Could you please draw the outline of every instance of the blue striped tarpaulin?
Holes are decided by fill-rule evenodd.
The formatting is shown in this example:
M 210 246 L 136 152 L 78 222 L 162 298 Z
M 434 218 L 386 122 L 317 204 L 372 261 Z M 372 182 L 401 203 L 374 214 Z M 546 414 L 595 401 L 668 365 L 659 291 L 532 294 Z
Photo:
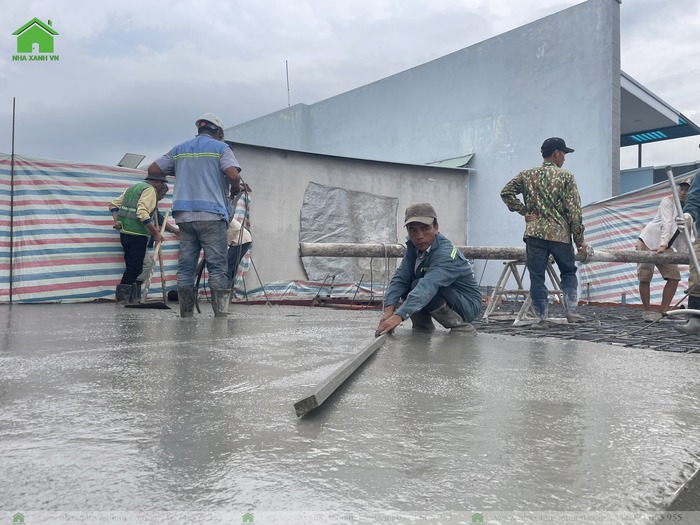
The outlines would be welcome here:
M 0 153 L 0 303 L 10 302 L 10 247 L 12 242 L 12 302 L 75 302 L 99 299 L 114 299 L 114 291 L 124 269 L 123 255 L 118 232 L 112 228 L 113 221 L 108 209 L 109 203 L 129 186 L 145 178 L 144 171 L 123 168 L 73 163 L 14 156 L 14 184 L 11 180 L 11 156 Z M 178 243 L 175 237 L 167 233 L 163 248 L 167 285 L 174 284 L 176 279 Z M 154 292 L 160 289 L 160 272 L 156 270 L 151 288 Z M 163 213 L 170 207 L 170 197 L 166 197 L 158 206 Z

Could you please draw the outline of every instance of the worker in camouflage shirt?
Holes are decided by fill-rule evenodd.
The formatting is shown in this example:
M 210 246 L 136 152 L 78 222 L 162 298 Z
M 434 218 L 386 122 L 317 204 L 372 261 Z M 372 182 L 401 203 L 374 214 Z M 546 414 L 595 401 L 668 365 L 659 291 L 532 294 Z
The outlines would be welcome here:
M 526 224 L 524 239 L 526 245 L 527 265 L 530 278 L 530 296 L 538 321 L 532 328 L 548 329 L 548 291 L 544 281 L 549 257 L 553 257 L 559 269 L 567 319 L 570 323 L 586 321 L 583 316 L 575 312 L 578 301 L 578 281 L 576 275 L 575 253 L 571 242 L 571 238 L 580 252 L 584 252 L 587 247 L 584 236 L 580 198 L 574 177 L 569 171 L 562 169 L 566 154 L 575 151 L 567 147 L 563 139 L 555 137 L 546 139 L 541 147 L 542 165 L 521 172 L 502 189 L 501 197 L 510 210 L 525 216 Z M 524 203 L 516 196 L 522 195 Z

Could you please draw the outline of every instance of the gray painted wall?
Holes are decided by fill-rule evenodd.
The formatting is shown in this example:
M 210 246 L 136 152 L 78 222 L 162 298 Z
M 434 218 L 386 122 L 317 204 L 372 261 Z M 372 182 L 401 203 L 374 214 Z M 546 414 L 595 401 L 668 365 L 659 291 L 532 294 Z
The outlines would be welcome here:
M 435 203 L 440 225 L 440 231 L 457 245 L 466 244 L 465 228 L 468 211 L 468 175 L 466 170 L 436 167 L 404 165 L 384 162 L 366 161 L 239 144 L 234 149 L 243 170 L 241 176 L 251 187 L 251 227 L 253 238 L 253 260 L 263 283 L 307 279 L 299 254 L 300 215 L 306 188 L 309 182 L 351 190 L 398 198 L 397 242 L 404 242 L 403 213 L 408 204 L 419 202 Z M 248 286 L 256 287 L 260 284 L 252 272 L 247 276 Z
M 638 168 L 625 170 L 621 173 L 620 182 L 620 193 L 622 194 L 640 189 L 653 184 L 654 182 L 654 167 L 644 167 L 642 168 Z
M 475 152 L 471 165 L 475 170 L 470 189 L 469 223 L 464 223 L 470 245 L 522 246 L 523 218 L 509 212 L 498 196 L 502 186 L 521 170 L 542 162 L 538 148 L 548 136 L 562 136 L 576 152 L 568 156 L 566 165 L 576 176 L 584 204 L 612 196 L 619 188 L 619 132 L 620 98 L 619 0 L 591 0 L 436 60 L 309 106 L 299 105 L 226 130 L 230 140 L 345 156 L 421 164 Z M 495 282 L 501 267 L 490 265 L 484 283 Z M 381 190 L 391 197 L 398 190 L 390 185 Z M 436 207 L 451 208 L 446 202 L 435 201 Z M 459 219 L 457 215 L 449 217 L 451 223 Z

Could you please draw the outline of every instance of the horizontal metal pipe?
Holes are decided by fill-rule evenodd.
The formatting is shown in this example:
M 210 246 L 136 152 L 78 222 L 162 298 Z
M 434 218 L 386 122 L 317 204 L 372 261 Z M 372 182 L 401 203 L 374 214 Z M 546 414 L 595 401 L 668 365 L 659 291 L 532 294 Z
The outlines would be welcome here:
M 404 256 L 405 246 L 398 244 L 317 243 L 300 242 L 300 254 L 304 257 L 379 257 L 400 258 Z M 576 260 L 584 262 L 653 263 L 689 264 L 690 258 L 688 253 L 678 252 L 668 252 L 660 254 L 650 251 L 638 251 L 604 250 L 597 249 L 588 255 L 577 255 Z M 458 246 L 468 259 L 518 260 L 525 261 L 525 248 L 510 247 L 476 246 Z

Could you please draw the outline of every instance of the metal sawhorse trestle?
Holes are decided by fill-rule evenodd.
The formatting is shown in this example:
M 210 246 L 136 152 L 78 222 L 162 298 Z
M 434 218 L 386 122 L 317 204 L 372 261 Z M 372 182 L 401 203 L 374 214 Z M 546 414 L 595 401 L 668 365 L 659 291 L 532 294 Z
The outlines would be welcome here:
M 488 322 L 489 317 L 505 319 L 514 318 L 513 326 L 533 324 L 537 320 L 528 290 L 523 287 L 523 280 L 526 270 L 526 262 L 519 260 L 504 262 L 504 268 L 494 290 L 489 299 L 483 318 Z M 493 313 L 506 295 L 524 296 L 525 300 L 517 315 L 510 313 Z M 548 294 L 558 296 L 560 303 L 564 301 L 560 280 L 553 267 L 553 258 L 549 258 L 546 271 L 552 287 Z M 518 289 L 507 289 L 507 285 L 512 276 L 515 281 Z M 565 319 L 550 319 L 550 321 L 566 323 Z M 522 271 L 517 267 L 522 266 Z

